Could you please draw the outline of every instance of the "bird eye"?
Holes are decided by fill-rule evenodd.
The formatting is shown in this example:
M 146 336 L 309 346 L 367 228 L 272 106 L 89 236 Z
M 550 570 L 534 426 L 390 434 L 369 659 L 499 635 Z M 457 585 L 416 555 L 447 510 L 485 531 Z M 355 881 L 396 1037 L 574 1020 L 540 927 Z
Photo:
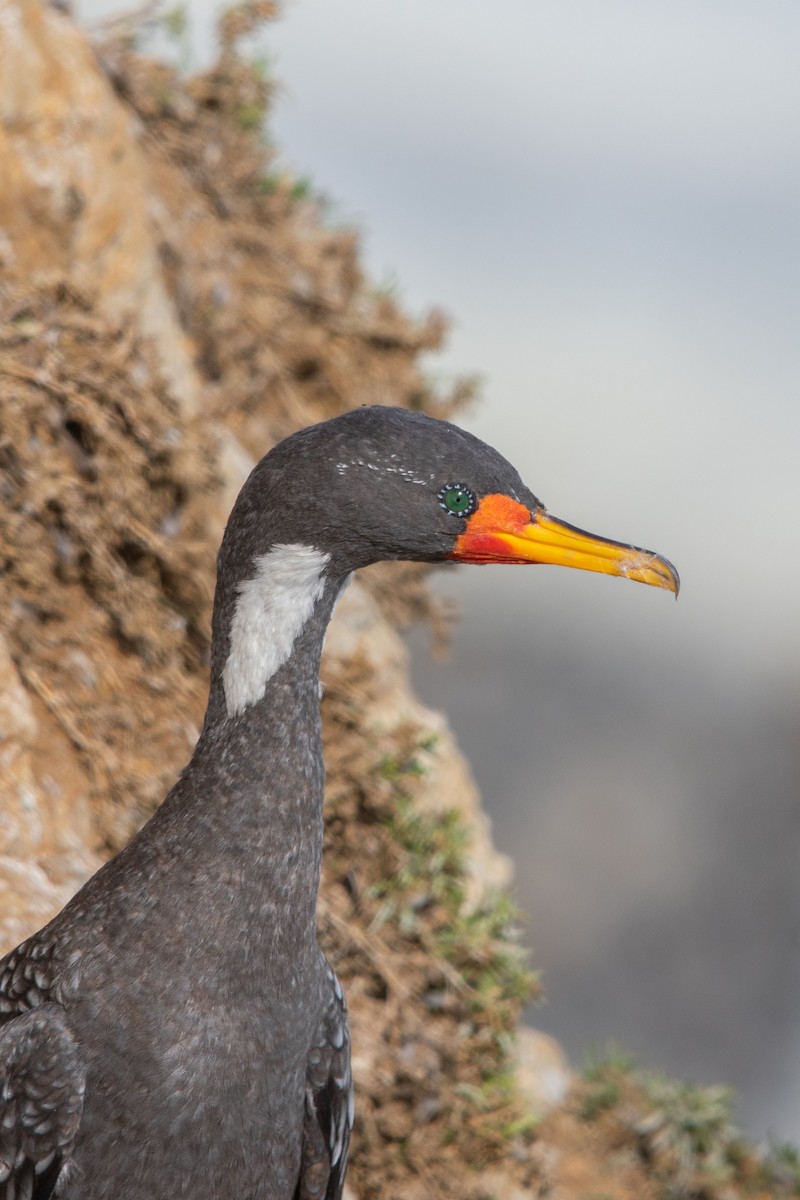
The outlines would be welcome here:
M 476 499 L 474 493 L 466 486 L 456 483 L 447 483 L 438 493 L 439 504 L 447 513 L 461 517 L 465 517 L 471 514 L 476 506 Z

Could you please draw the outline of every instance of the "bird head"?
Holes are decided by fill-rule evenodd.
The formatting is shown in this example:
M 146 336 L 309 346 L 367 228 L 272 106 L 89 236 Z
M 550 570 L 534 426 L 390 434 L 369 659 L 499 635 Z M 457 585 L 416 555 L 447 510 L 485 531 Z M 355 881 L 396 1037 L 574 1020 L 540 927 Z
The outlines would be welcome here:
M 255 470 L 241 500 L 253 508 L 253 521 L 268 527 L 262 534 L 268 543 L 289 543 L 315 547 L 330 556 L 330 571 L 342 574 L 380 560 L 448 561 L 474 563 L 555 564 L 618 576 L 667 589 L 678 595 L 679 581 L 675 567 L 654 552 L 590 534 L 551 516 L 505 458 L 475 436 L 447 422 L 402 409 L 377 406 L 358 409 L 293 434 L 270 452 Z

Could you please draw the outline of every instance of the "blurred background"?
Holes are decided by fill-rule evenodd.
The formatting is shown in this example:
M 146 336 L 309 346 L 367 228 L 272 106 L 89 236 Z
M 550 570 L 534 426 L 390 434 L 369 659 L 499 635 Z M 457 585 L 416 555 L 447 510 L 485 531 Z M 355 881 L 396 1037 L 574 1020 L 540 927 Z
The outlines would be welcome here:
M 283 86 L 270 125 L 290 164 L 333 198 L 332 220 L 359 224 L 372 277 L 417 313 L 436 302 L 455 318 L 449 349 L 429 362 L 435 375 L 481 374 L 483 402 L 462 421 L 506 454 L 553 513 L 593 531 L 651 547 L 674 560 L 684 581 L 680 600 L 616 580 L 547 568 L 443 571 L 437 585 L 462 607 L 449 662 L 430 663 L 424 632 L 412 636 L 417 685 L 426 701 L 447 709 L 483 791 L 498 845 L 515 859 L 518 894 L 549 1001 L 529 1018 L 561 1039 L 575 1062 L 615 1040 L 645 1063 L 700 1082 L 729 1082 L 739 1090 L 739 1117 L 751 1134 L 800 1139 L 800 538 L 800 348 L 800 7 L 792 0 L 637 0 L 335 0 L 294 0 L 258 44 Z M 189 3 L 188 61 L 201 64 L 210 55 L 212 7 Z M 107 0 L 83 0 L 77 11 L 88 20 L 121 8 Z

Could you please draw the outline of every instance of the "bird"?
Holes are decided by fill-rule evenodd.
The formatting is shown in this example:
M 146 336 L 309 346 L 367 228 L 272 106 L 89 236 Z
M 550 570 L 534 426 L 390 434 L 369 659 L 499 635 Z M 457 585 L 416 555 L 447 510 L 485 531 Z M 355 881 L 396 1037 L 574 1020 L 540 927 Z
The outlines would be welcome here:
M 324 771 L 320 713 L 320 656 L 331 612 L 355 570 L 385 559 L 433 563 L 558 564 L 613 575 L 678 592 L 677 570 L 660 554 L 588 534 L 551 516 L 502 454 L 454 424 L 412 410 L 377 406 L 357 408 L 289 435 L 257 463 L 235 502 L 219 551 L 211 636 L 209 701 L 194 753 L 165 800 L 124 849 L 99 869 L 53 920 L 0 961 L 0 1199 L 5 1200 L 175 1200 L 340 1200 L 354 1115 L 346 1000 L 335 974 L 317 944 L 316 910 L 322 852 Z

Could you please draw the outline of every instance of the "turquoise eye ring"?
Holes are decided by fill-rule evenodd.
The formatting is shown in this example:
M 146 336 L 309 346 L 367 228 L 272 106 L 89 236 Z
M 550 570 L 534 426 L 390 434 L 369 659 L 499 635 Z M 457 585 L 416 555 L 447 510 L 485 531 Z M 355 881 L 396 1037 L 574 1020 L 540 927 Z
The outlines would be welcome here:
M 446 483 L 438 493 L 438 500 L 441 508 L 450 515 L 462 518 L 467 517 L 472 514 L 477 506 L 477 501 L 474 493 L 465 485 L 457 483 Z

